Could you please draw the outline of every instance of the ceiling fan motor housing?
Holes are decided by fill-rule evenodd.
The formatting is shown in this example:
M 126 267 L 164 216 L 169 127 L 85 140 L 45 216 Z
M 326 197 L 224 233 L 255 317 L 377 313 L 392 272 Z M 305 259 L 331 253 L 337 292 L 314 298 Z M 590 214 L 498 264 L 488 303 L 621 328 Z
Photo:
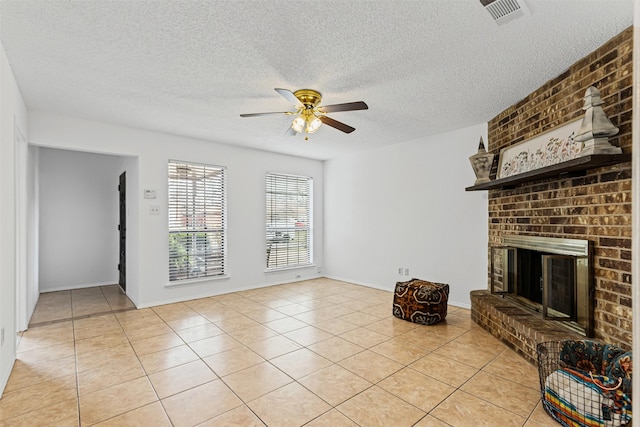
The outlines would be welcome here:
M 301 103 L 305 105 L 308 109 L 310 108 L 314 108 L 322 101 L 322 96 L 320 92 L 314 90 L 308 89 L 301 89 L 294 92 L 295 97 L 299 99 Z

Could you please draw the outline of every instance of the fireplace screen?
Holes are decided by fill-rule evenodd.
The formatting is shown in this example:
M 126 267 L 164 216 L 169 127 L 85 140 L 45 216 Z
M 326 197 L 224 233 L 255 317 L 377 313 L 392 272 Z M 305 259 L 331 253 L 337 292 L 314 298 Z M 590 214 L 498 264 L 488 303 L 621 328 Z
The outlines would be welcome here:
M 543 291 L 543 315 L 547 318 L 552 318 L 558 320 L 577 320 L 576 299 L 576 274 L 578 257 L 542 255 L 543 265 Z
M 545 238 L 526 236 L 504 236 L 503 241 L 505 246 L 491 248 L 491 292 L 509 297 L 528 309 L 539 313 L 544 319 L 562 321 L 568 326 L 587 336 L 592 336 L 593 324 L 593 304 L 590 267 L 591 244 L 585 240 Z

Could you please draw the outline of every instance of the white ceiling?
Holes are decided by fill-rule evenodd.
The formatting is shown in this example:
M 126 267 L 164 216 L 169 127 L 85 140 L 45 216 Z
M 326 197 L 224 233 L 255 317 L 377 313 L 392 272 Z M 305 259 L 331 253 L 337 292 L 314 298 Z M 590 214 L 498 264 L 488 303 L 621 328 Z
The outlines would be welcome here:
M 487 121 L 632 24 L 633 0 L 525 0 L 531 14 L 498 27 L 477 0 L 456 0 L 246 1 L 126 1 L 70 0 L 66 1 L 0 0 L 0 38 L 28 108 L 311 158 L 328 159 L 342 154 L 411 140 Z M 302 136 L 283 136 L 292 119 L 284 115 L 240 119 L 239 113 L 290 110 L 290 104 L 272 89 L 278 87 L 291 89 L 310 88 L 323 92 L 323 105 L 364 100 L 370 110 L 333 113 L 329 115 L 358 129 L 349 136 L 325 125 L 306 142 Z

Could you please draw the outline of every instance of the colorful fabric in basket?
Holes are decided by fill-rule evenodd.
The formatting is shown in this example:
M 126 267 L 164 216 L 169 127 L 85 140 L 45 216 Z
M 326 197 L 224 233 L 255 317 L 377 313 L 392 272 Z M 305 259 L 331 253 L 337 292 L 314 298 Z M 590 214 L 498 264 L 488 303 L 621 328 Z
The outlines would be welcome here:
M 590 340 L 565 340 L 560 351 L 560 359 L 566 366 L 601 375 L 608 375 L 608 369 L 614 359 L 626 351 L 619 347 Z
M 630 426 L 632 419 L 632 353 L 615 346 L 588 339 L 582 340 L 565 340 L 557 342 L 542 343 L 538 345 L 538 365 L 542 382 L 542 402 L 545 410 L 557 421 L 565 427 L 607 427 Z
M 630 422 L 632 417 L 631 395 L 627 395 L 618 385 L 618 380 L 604 376 L 591 374 L 568 368 L 561 368 L 548 376 L 545 383 L 544 404 L 557 419 L 564 425 L 572 427 L 616 427 L 623 426 Z
M 630 396 L 632 396 L 632 377 L 633 371 L 632 356 L 632 352 L 630 351 L 619 355 L 613 360 L 608 369 L 608 376 L 616 379 L 621 378 L 622 382 L 621 391 Z

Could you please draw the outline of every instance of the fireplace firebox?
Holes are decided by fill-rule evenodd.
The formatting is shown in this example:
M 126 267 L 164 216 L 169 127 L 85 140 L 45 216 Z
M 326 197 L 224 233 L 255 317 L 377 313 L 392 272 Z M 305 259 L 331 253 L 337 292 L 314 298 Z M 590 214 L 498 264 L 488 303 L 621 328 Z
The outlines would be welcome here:
M 514 301 L 545 319 L 561 322 L 569 328 L 587 337 L 593 337 L 594 292 L 592 280 L 592 243 L 588 240 L 553 238 L 532 236 L 508 235 L 503 237 L 503 245 L 491 249 L 491 293 L 501 295 Z

